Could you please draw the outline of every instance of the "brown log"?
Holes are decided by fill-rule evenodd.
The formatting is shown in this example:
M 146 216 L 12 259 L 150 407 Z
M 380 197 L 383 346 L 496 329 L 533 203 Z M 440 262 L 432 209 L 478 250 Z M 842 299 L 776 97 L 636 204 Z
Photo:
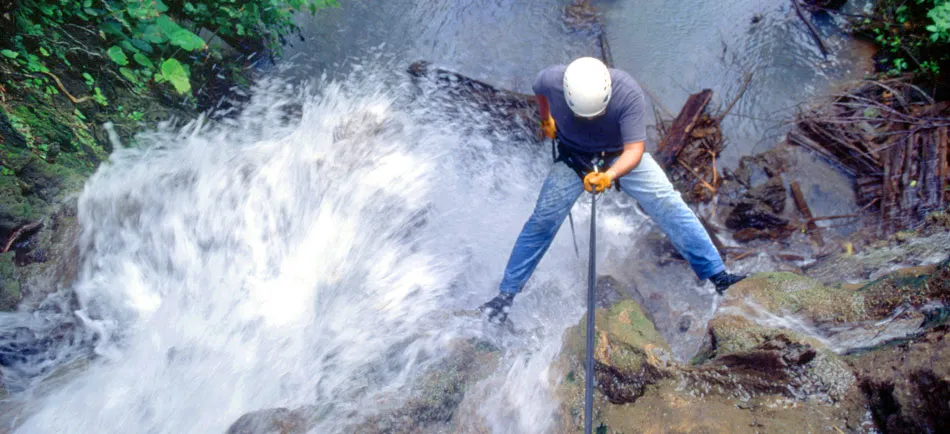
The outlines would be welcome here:
M 666 134 L 660 142 L 658 146 L 658 154 L 661 164 L 669 168 L 687 143 L 691 133 L 704 113 L 706 107 L 710 101 L 712 96 L 712 92 L 709 88 L 704 90 L 689 97 L 680 113 L 673 122 Z
M 802 11 L 798 0 L 792 0 L 795 9 L 798 16 L 807 26 L 809 31 L 815 40 L 824 58 L 827 58 L 828 52 L 826 47 L 817 30 L 811 22 L 806 19 Z
M 903 191 L 902 184 L 905 158 L 907 153 L 906 138 L 899 140 L 897 145 L 889 148 L 889 159 L 888 164 L 890 171 L 889 177 L 885 180 L 888 188 L 888 195 L 883 199 L 887 204 L 887 211 L 882 216 L 890 227 L 894 219 L 900 215 L 901 211 L 901 196 Z
M 34 230 L 41 226 L 43 221 L 42 219 L 26 224 L 17 229 L 8 239 L 0 253 L 5 253 L 9 251 L 13 245 L 23 234 Z
M 820 246 L 824 246 L 824 241 L 819 228 L 815 222 L 814 217 L 806 201 L 799 184 L 797 181 L 792 181 L 790 185 L 794 201 L 797 207 L 807 222 L 806 226 L 813 240 Z
M 921 205 L 924 212 L 929 212 L 937 208 L 940 204 L 943 193 L 940 188 L 938 148 L 938 131 L 934 129 L 925 134 L 921 135 L 921 156 L 920 169 L 918 175 L 918 185 L 921 189 L 922 193 L 922 201 Z
M 942 127 L 937 130 L 937 143 L 938 173 L 940 197 L 938 205 L 942 209 L 946 203 L 947 189 L 948 183 L 950 183 L 950 169 L 948 159 L 948 132 L 946 127 Z
M 913 217 L 913 211 L 916 207 L 917 203 L 916 194 L 920 186 L 912 187 L 912 182 L 916 181 L 919 163 L 919 143 L 920 135 L 915 133 L 909 136 L 905 141 L 906 151 L 905 149 L 904 169 L 901 181 L 901 195 L 899 199 L 901 203 L 902 214 L 902 218 L 908 219 Z M 903 222 L 910 220 L 904 220 Z

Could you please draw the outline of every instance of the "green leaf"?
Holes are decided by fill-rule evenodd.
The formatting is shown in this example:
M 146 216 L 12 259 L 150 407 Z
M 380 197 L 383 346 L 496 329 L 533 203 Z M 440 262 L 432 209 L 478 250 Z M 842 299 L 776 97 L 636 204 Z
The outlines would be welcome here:
M 146 41 L 141 39 L 132 39 L 131 43 L 137 48 L 141 51 L 147 53 L 151 54 L 153 51 L 152 45 Z
M 126 67 L 121 67 L 119 70 L 121 75 L 131 82 L 137 84 L 139 80 L 138 79 L 135 74 L 133 70 Z
M 12 59 L 16 59 L 19 55 L 20 54 L 16 52 L 8 49 L 2 49 L 4 50 L 0 50 L 0 54 L 1 54 L 6 57 Z
M 47 57 L 51 54 L 50 53 L 46 48 L 41 46 L 39 49 L 40 53 L 45 57 Z
M 127 0 L 127 10 L 130 16 L 138 20 L 146 20 L 156 18 L 160 13 L 168 11 L 168 7 L 160 0 Z
M 120 47 L 124 49 L 124 50 L 134 54 L 139 52 L 138 48 L 137 48 L 128 40 L 124 40 L 119 43 Z
M 167 15 L 161 15 L 156 18 L 155 23 L 163 34 L 167 37 L 172 34 L 179 31 L 184 29 L 179 25 Z
M 106 51 L 111 60 L 121 66 L 128 65 L 128 59 L 126 55 L 123 51 L 119 46 L 112 46 Z
M 110 20 L 99 25 L 99 29 L 103 32 L 108 35 L 117 36 L 123 36 L 123 29 L 121 24 L 115 21 Z
M 205 42 L 202 38 L 188 30 L 184 29 L 169 36 L 170 42 L 173 45 L 179 46 L 183 49 L 190 51 L 198 50 L 204 48 Z
M 83 77 L 86 81 L 87 85 L 92 86 L 95 82 L 95 78 L 94 80 L 93 76 L 86 72 L 83 72 L 82 75 Z
M 150 69 L 154 69 L 154 65 L 153 62 L 141 53 L 135 53 L 133 57 L 136 63 L 142 66 Z
M 205 46 L 204 40 L 197 35 L 179 25 L 166 15 L 161 15 L 156 19 L 156 23 L 165 37 L 167 37 L 171 44 L 182 48 L 189 51 L 201 49 Z
M 162 62 L 161 67 L 162 76 L 173 85 L 179 94 L 187 94 L 191 92 L 191 87 L 188 75 L 181 63 L 175 59 L 168 59 Z

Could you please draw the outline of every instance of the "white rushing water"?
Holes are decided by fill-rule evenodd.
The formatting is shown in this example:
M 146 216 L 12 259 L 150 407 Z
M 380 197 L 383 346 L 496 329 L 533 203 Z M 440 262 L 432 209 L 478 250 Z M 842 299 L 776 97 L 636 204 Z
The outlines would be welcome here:
M 581 319 L 587 261 L 575 256 L 568 231 L 563 230 L 524 294 L 517 299 L 512 315 L 520 335 L 506 336 L 490 325 L 446 313 L 474 308 L 494 295 L 513 241 L 530 211 L 549 162 L 548 149 L 531 140 L 492 130 L 487 116 L 466 108 L 449 118 L 440 115 L 445 107 L 421 97 L 403 74 L 362 71 L 336 82 L 319 81 L 302 90 L 274 80 L 263 83 L 242 115 L 210 126 L 198 122 L 145 135 L 141 147 L 119 149 L 88 183 L 78 203 L 82 228 L 80 277 L 74 286 L 85 327 L 97 333 L 96 356 L 87 367 L 70 374 L 66 384 L 47 393 L 25 393 L 15 424 L 22 433 L 220 433 L 244 413 L 265 408 L 313 406 L 327 412 L 315 432 L 340 432 L 379 410 L 376 398 L 405 390 L 424 368 L 439 360 L 455 338 L 480 337 L 502 344 L 502 360 L 496 373 L 480 385 L 478 416 L 493 432 L 545 432 L 551 429 L 555 404 L 549 366 L 560 348 L 563 330 Z M 587 218 L 575 209 L 580 228 Z

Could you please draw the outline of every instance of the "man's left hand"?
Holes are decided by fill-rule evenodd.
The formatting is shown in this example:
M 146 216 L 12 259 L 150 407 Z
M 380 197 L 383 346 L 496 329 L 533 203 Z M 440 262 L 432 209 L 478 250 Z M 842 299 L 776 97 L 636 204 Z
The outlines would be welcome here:
M 586 191 L 591 192 L 595 190 L 597 193 L 601 193 L 611 186 L 612 181 L 610 176 L 604 172 L 591 172 L 586 175 L 584 179 L 584 187 Z

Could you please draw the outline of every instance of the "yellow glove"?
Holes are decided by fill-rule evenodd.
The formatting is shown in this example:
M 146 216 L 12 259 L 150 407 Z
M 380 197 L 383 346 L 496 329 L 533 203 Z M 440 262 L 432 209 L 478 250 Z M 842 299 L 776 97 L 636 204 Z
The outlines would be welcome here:
M 601 193 L 611 186 L 612 180 L 612 170 L 607 172 L 592 172 L 587 174 L 584 179 L 584 187 L 586 191 L 591 192 L 595 189 L 597 193 Z
M 556 124 L 553 117 L 549 116 L 541 122 L 541 128 L 540 135 L 551 139 L 555 139 L 556 135 Z

